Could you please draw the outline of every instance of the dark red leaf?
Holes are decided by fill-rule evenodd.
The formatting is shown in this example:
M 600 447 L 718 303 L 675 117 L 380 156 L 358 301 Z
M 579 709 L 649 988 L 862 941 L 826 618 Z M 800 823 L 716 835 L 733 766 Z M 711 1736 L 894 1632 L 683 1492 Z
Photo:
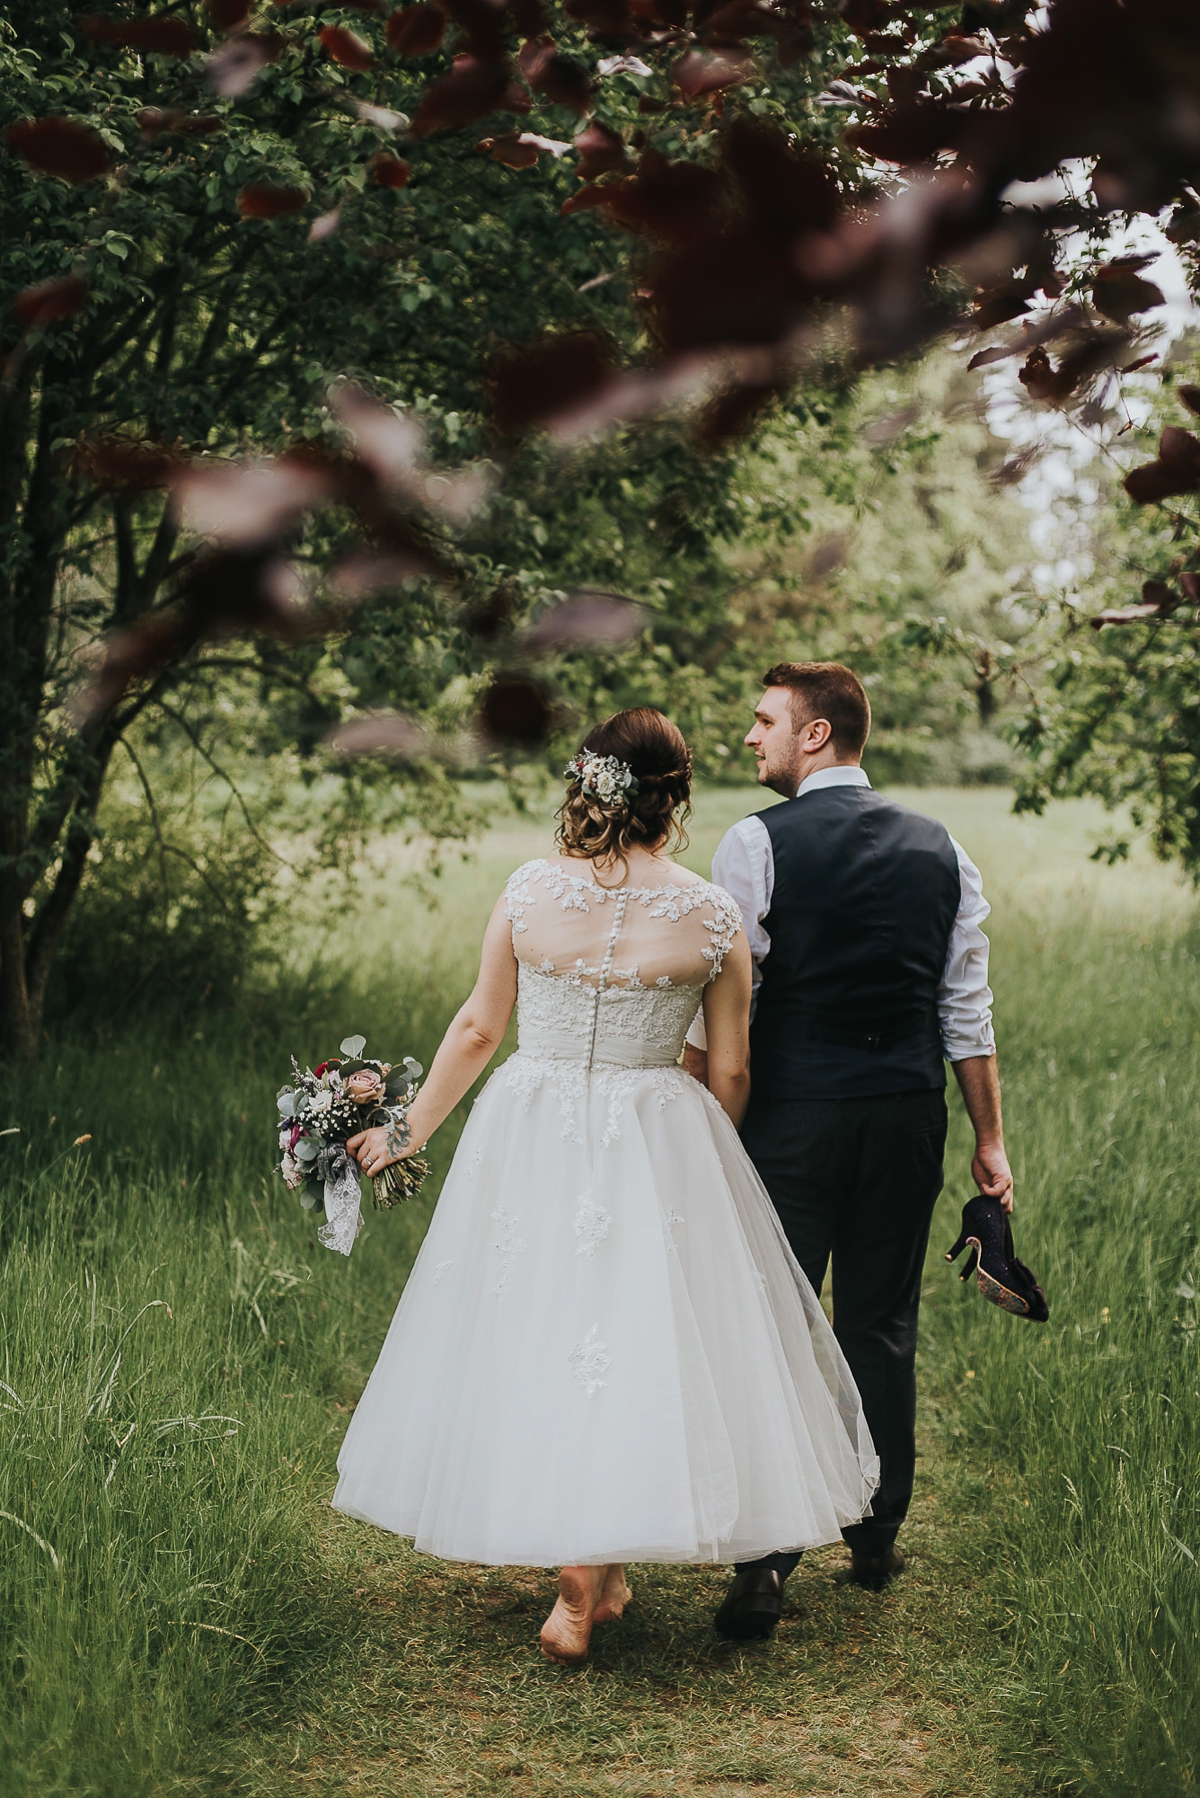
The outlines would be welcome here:
M 1200 605 L 1200 578 L 1193 571 L 1185 571 L 1180 576 L 1181 584 L 1189 601 L 1195 605 Z
M 492 590 L 482 602 L 472 607 L 465 616 L 466 625 L 473 635 L 484 642 L 492 642 L 501 636 L 511 619 L 514 606 L 515 595 L 511 586 L 501 586 Z
M 344 27 L 330 26 L 321 29 L 316 35 L 330 58 L 342 66 L 360 72 L 367 72 L 375 66 L 375 58 L 368 43 L 354 32 Z
M 526 648 L 535 651 L 554 651 L 577 645 L 614 645 L 627 642 L 638 635 L 644 626 L 645 616 L 642 608 L 625 596 L 599 591 L 584 590 L 575 593 L 542 617 L 524 639 Z
M 1160 614 L 1168 614 L 1176 609 L 1182 602 L 1182 596 L 1178 594 L 1164 582 L 1150 579 L 1143 584 L 1141 596 L 1143 605 L 1155 607 Z
M 303 189 L 287 186 L 280 186 L 264 183 L 249 183 L 242 188 L 238 196 L 238 210 L 243 218 L 269 219 L 299 211 L 306 205 L 309 197 Z
M 569 216 L 575 213 L 608 205 L 611 188 L 605 186 L 589 185 L 584 187 L 564 201 L 560 208 L 560 216 Z
M 1158 460 L 1133 469 L 1125 479 L 1124 486 L 1132 499 L 1138 504 L 1153 503 L 1171 496 L 1200 490 L 1200 441 L 1190 433 L 1176 427 L 1170 427 L 1161 434 Z
M 181 458 L 161 445 L 151 442 L 135 442 L 114 438 L 103 438 L 79 443 L 72 453 L 70 466 L 73 474 L 84 477 L 105 488 L 124 487 L 135 489 L 149 489 L 170 486 L 186 465 Z
M 1119 372 L 1126 374 L 1139 371 L 1158 360 L 1158 353 L 1151 353 L 1122 366 Z
M 1121 625 L 1131 623 L 1143 622 L 1159 615 L 1159 609 L 1156 604 L 1108 609 L 1092 617 L 1090 621 L 1093 629 L 1099 630 L 1107 624 Z
M 754 67 L 751 57 L 731 51 L 721 54 L 698 51 L 690 51 L 675 64 L 671 71 L 672 82 L 689 102 L 744 82 L 753 72 Z
M 285 457 L 269 462 L 196 461 L 180 471 L 173 481 L 176 505 L 185 527 L 199 536 L 210 537 L 226 547 L 243 551 L 275 541 L 308 511 L 332 497 L 336 488 L 336 471 L 295 458 Z
M 624 143 L 618 132 L 594 120 L 590 125 L 576 136 L 574 142 L 580 158 L 577 173 L 585 181 L 593 181 L 603 174 L 623 170 L 631 166 Z
M 505 66 L 481 62 L 474 58 L 462 57 L 456 59 L 452 72 L 435 80 L 422 96 L 410 128 L 411 135 L 419 138 L 436 131 L 461 128 L 499 109 L 509 101 L 510 80 Z
M 28 288 L 18 295 L 13 304 L 13 310 L 26 328 L 39 328 L 72 315 L 86 303 L 89 291 L 85 282 L 76 275 L 68 276 L 44 281 Z
M 138 115 L 139 129 L 146 140 L 151 143 L 164 132 L 168 131 L 184 135 L 206 136 L 215 134 L 225 129 L 225 121 L 218 115 L 189 114 L 176 111 L 167 111 L 157 108 L 147 108 Z
M 1119 324 L 1125 324 L 1135 314 L 1164 305 L 1165 297 L 1157 285 L 1142 278 L 1136 269 L 1145 261 L 1141 258 L 1119 259 L 1097 269 L 1092 292 L 1093 302 L 1104 316 Z
M 197 48 L 197 40 L 192 30 L 183 20 L 167 17 L 157 17 L 145 19 L 123 19 L 105 18 L 95 15 L 80 15 L 74 22 L 91 42 L 103 42 L 174 57 L 187 57 Z
M 982 350 L 971 357 L 967 365 L 968 372 L 991 364 L 1010 357 L 1014 352 L 1011 347 L 1000 345 Z
M 699 435 L 702 443 L 715 447 L 741 435 L 757 421 L 764 409 L 779 392 L 779 386 L 776 382 L 734 384 L 718 394 L 704 407 L 699 420 Z
M 1093 333 L 1065 355 L 1058 368 L 1054 368 L 1046 351 L 1040 347 L 1033 349 L 1018 377 L 1033 399 L 1054 403 L 1064 400 L 1099 373 L 1117 365 L 1121 351 L 1128 347 L 1128 338 L 1121 332 Z
M 957 149 L 971 127 L 973 114 L 948 108 L 942 103 L 930 100 L 913 102 L 888 111 L 872 122 L 851 126 L 845 132 L 846 141 L 855 148 L 884 161 L 906 166 L 929 162 L 941 151 Z
M 977 330 L 984 331 L 1024 314 L 1037 286 L 1022 278 L 999 282 L 979 296 L 971 322 Z
M 1200 440 L 1190 432 L 1174 426 L 1165 427 L 1160 439 L 1159 459 L 1165 466 L 1179 473 L 1200 473 Z
M 897 9 L 881 0 L 839 0 L 837 10 L 850 30 L 859 37 L 864 37 L 889 25 Z
M 411 168 L 408 162 L 387 152 L 379 151 L 370 158 L 368 165 L 372 181 L 378 186 L 389 189 L 402 189 L 408 182 L 411 175 Z
M 406 6 L 388 16 L 385 29 L 386 38 L 391 48 L 401 55 L 417 56 L 432 53 L 442 44 L 447 22 L 445 10 L 430 0 L 418 0 L 417 4 Z
M 88 127 L 61 116 L 19 122 L 9 127 L 6 138 L 10 148 L 25 160 L 36 172 L 57 177 L 75 184 L 81 184 L 106 174 L 111 164 L 110 153 L 99 135 Z
M 204 0 L 206 10 L 213 23 L 219 30 L 227 31 L 244 23 L 249 13 L 251 0 Z
M 588 191 L 598 196 L 587 203 L 606 205 L 616 220 L 631 230 L 646 230 L 670 242 L 684 244 L 712 226 L 721 190 L 721 178 L 718 171 L 693 162 L 670 162 L 658 151 L 648 147 L 639 159 L 635 175 Z M 582 203 L 582 193 L 575 200 Z
M 427 735 L 414 721 L 397 712 L 376 714 L 350 720 L 338 725 L 324 737 L 324 744 L 338 754 L 348 756 L 367 754 L 386 756 L 390 759 L 413 759 L 430 754 L 431 744 Z
M 516 434 L 599 393 L 615 376 L 618 368 L 604 345 L 594 334 L 578 333 L 551 338 L 499 365 L 493 375 L 493 418 L 500 432 Z
M 331 575 L 331 586 L 339 598 L 355 602 L 397 587 L 413 576 L 430 572 L 431 564 L 428 556 L 397 549 L 383 551 L 357 550 L 338 562 Z
M 495 0 L 442 0 L 450 19 L 459 26 L 462 33 L 460 52 L 486 63 L 501 63 L 508 53 L 506 40 L 508 20 L 504 7 Z
M 725 136 L 723 159 L 737 183 L 755 228 L 765 241 L 780 245 L 795 238 L 801 231 L 826 231 L 832 227 L 843 209 L 836 176 L 831 166 L 813 151 L 793 151 L 782 132 L 742 114 L 732 122 Z
M 1186 408 L 1194 414 L 1200 415 L 1200 386 L 1188 384 L 1181 384 L 1176 390 L 1178 396 Z
M 586 70 L 575 60 L 558 52 L 552 40 L 522 45 L 519 58 L 521 70 L 534 92 L 583 116 L 590 110 L 593 87 Z
M 480 723 L 485 736 L 497 743 L 530 747 L 541 743 L 548 734 L 552 719 L 552 707 L 542 690 L 530 680 L 520 677 L 501 677 L 493 682 L 484 694 L 480 709 Z
M 239 96 L 250 91 L 263 69 L 278 58 L 285 40 L 277 34 L 245 33 L 226 39 L 208 60 L 206 67 L 208 78 L 215 90 L 223 96 Z
M 537 39 L 548 30 L 549 22 L 549 13 L 542 0 L 509 0 L 508 8 L 516 30 L 523 39 Z
M 592 34 L 608 41 L 620 41 L 631 39 L 636 33 L 629 7 L 629 0 L 565 0 L 564 9 L 568 16 L 589 27 Z
M 538 149 L 532 141 L 525 141 L 521 134 L 509 133 L 493 138 L 486 138 L 474 146 L 478 152 L 490 154 L 491 159 L 514 169 L 524 169 L 535 165 L 538 160 Z

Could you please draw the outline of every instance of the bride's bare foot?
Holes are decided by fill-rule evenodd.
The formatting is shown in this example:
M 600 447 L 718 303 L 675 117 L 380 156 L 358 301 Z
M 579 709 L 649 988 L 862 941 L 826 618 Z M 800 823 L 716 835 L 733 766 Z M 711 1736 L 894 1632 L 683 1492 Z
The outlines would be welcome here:
M 604 1569 L 605 1576 L 592 1621 L 596 1624 L 619 1618 L 633 1595 L 626 1581 L 624 1567 L 620 1564 L 611 1564 Z
M 586 1661 L 594 1617 L 607 1570 L 604 1566 L 571 1566 L 562 1568 L 559 1577 L 559 1597 L 540 1634 L 540 1645 L 546 1658 L 561 1665 L 574 1666 Z

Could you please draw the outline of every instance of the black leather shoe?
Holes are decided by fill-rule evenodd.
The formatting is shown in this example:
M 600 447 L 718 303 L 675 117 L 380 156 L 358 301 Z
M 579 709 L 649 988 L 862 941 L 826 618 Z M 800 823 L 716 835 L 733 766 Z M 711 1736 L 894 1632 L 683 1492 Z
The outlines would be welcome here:
M 736 1576 L 725 1599 L 715 1615 L 714 1626 L 718 1634 L 727 1639 L 742 1641 L 767 1639 L 772 1635 L 782 1611 L 783 1582 L 778 1571 L 772 1568 L 749 1568 Z
M 881 1592 L 905 1569 L 906 1559 L 903 1552 L 894 1544 L 883 1556 L 867 1556 L 852 1552 L 848 1582 L 872 1591 Z

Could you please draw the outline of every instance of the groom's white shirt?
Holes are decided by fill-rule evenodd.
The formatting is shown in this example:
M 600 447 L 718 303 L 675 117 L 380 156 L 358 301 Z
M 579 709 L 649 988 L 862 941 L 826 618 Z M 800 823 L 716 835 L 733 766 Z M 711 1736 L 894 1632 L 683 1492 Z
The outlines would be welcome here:
M 993 996 L 988 983 L 989 942 L 981 927 L 991 910 L 983 894 L 980 874 L 960 845 L 951 837 L 960 874 L 960 900 L 937 997 L 939 1020 L 946 1060 L 954 1062 L 995 1053 L 991 1006 Z M 770 936 L 762 924 L 770 909 L 775 879 L 771 839 L 759 816 L 753 814 L 730 828 L 713 858 L 712 881 L 729 892 L 740 908 L 753 961 L 751 1015 L 755 1008 L 763 961 L 770 950 Z M 871 785 L 862 767 L 845 765 L 817 770 L 802 783 L 797 798 L 831 787 Z M 702 1010 L 689 1031 L 687 1041 L 699 1050 L 708 1046 Z

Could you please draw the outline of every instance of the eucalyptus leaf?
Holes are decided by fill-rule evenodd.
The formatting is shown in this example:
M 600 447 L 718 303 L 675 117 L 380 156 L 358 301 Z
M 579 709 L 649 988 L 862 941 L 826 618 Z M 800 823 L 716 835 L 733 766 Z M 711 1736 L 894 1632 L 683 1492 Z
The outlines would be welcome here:
M 360 1057 L 365 1047 L 366 1039 L 364 1035 L 349 1036 L 341 1042 L 340 1047 L 341 1053 L 352 1058 Z
M 310 1162 L 315 1160 L 319 1152 L 320 1145 L 314 1138 L 299 1138 L 292 1151 L 294 1158 L 303 1162 Z
M 284 1117 L 293 1117 L 295 1113 L 295 1095 L 292 1089 L 284 1088 L 277 1097 L 277 1107 L 280 1114 Z

